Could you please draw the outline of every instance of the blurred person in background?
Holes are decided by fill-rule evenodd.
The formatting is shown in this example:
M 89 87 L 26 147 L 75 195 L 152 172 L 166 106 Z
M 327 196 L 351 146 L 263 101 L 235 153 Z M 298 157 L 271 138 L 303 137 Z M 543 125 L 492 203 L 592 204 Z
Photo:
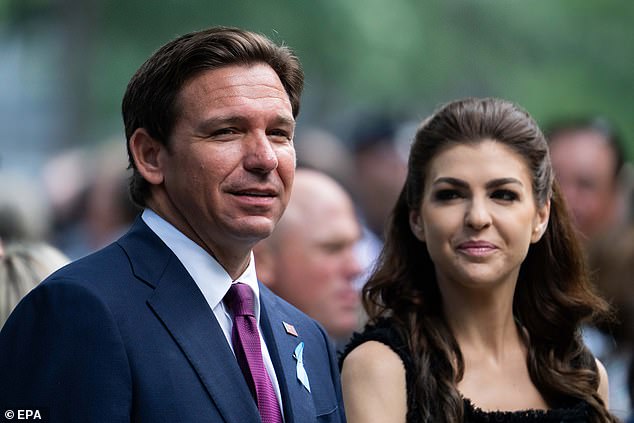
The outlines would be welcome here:
M 44 199 L 43 190 L 34 179 L 20 173 L 2 170 L 0 174 L 0 238 L 7 242 L 14 240 L 30 240 L 37 241 L 45 239 L 49 236 L 51 228 L 51 216 L 48 205 Z
M 308 168 L 317 170 L 326 174 L 344 187 L 349 192 L 354 175 L 353 162 L 353 158 L 349 148 L 342 142 L 340 138 L 328 130 L 318 127 L 308 127 L 300 130 L 296 136 L 295 143 L 297 158 L 297 164 L 298 168 Z
M 574 220 L 576 226 L 583 236 L 582 239 L 588 244 L 623 224 L 626 214 L 627 201 L 624 188 L 621 184 L 625 158 L 622 142 L 613 127 L 603 118 L 569 120 L 553 123 L 546 132 L 549 143 L 554 171 Z
M 87 246 L 91 252 L 110 244 L 124 234 L 141 210 L 132 202 L 128 190 L 128 183 L 129 175 L 126 174 L 127 160 L 125 153 L 121 148 L 121 140 L 115 139 L 107 142 L 94 151 L 95 162 L 92 183 L 88 186 L 84 219 L 84 228 Z
M 353 283 L 363 270 L 355 253 L 355 247 L 361 234 L 359 225 L 351 198 L 336 181 L 323 173 L 307 169 L 297 169 L 295 177 L 293 192 L 288 206 L 273 234 L 256 245 L 254 249 L 258 278 L 277 294 L 322 324 L 331 338 L 339 346 L 345 345 L 353 331 L 360 327 L 360 295 Z
M 38 284 L 53 272 L 69 262 L 68 258 L 56 248 L 43 241 L 20 241 L 15 240 L 7 242 L 0 247 L 0 330 L 9 315 L 20 300 Z
M 51 213 L 51 229 L 50 242 L 73 260 L 84 256 L 91 251 L 86 239 L 85 218 L 89 188 L 92 182 L 91 171 L 94 165 L 94 158 L 86 148 L 75 147 L 57 152 L 46 161 L 42 169 L 42 179 Z
M 595 282 L 602 294 L 611 304 L 615 313 L 615 319 L 597 323 L 596 328 L 587 328 L 585 337 L 595 353 L 599 356 L 606 367 L 610 382 L 609 390 L 611 411 L 616 415 L 624 419 L 632 413 L 627 377 L 628 368 L 631 364 L 634 345 L 634 223 L 605 239 L 592 251 L 593 266 L 599 271 L 595 272 Z
M 357 253 L 364 263 L 364 271 L 356 281 L 355 286 L 360 291 L 373 270 L 383 245 L 385 226 L 391 212 L 391 205 L 395 203 L 406 176 L 406 152 L 401 151 L 401 128 L 397 121 L 386 113 L 375 112 L 366 114 L 358 118 L 350 136 L 353 175 L 348 185 L 360 219 L 362 231 L 361 241 L 357 247 Z M 406 134 L 408 145 L 411 134 Z
M 354 175 L 351 187 L 351 192 L 360 212 L 362 220 L 378 239 L 383 240 L 386 223 L 391 212 L 391 206 L 395 203 L 406 176 L 407 169 L 406 160 L 401 152 L 397 143 L 398 125 L 396 121 L 384 114 L 374 113 L 358 119 L 356 126 L 353 130 L 351 136 Z
M 551 153 L 553 169 L 584 246 L 592 276 L 592 281 L 600 294 L 613 304 L 617 319 L 584 326 L 584 340 L 593 353 L 603 361 L 610 379 L 610 398 L 611 410 L 620 417 L 625 417 L 630 409 L 626 398 L 625 369 L 627 364 L 623 354 L 633 348 L 628 334 L 631 316 L 628 316 L 634 291 L 628 261 L 634 260 L 634 239 L 627 229 L 628 201 L 628 183 L 623 142 L 615 128 L 605 118 L 578 118 L 553 122 L 546 133 Z
M 324 173 L 332 178 L 348 192 L 352 192 L 355 186 L 354 173 L 354 161 L 349 147 L 345 146 L 341 140 L 333 134 L 321 128 L 312 127 L 301 131 L 296 138 L 296 146 L 298 166 L 317 170 Z M 354 282 L 355 290 L 360 293 L 362 287 L 366 282 L 380 252 L 382 241 L 365 223 L 362 218 L 358 218 L 361 231 L 361 238 L 355 245 L 356 256 L 363 270 L 356 278 Z M 354 209 L 358 217 L 365 214 L 358 203 Z
M 125 152 L 120 149 L 120 139 L 111 139 L 93 148 L 74 149 L 61 152 L 49 159 L 43 170 L 43 176 L 53 216 L 53 224 L 51 242 L 73 259 L 80 258 L 105 246 L 119 237 L 125 232 L 140 210 L 131 200 L 128 191 L 128 175 L 126 175 L 127 160 Z
M 43 194 L 44 190 L 34 179 L 23 174 L 2 170 L 0 174 L 0 329 L 19 301 L 40 282 L 50 274 L 69 261 L 67 257 L 53 245 L 49 245 L 46 240 L 51 232 L 51 215 Z

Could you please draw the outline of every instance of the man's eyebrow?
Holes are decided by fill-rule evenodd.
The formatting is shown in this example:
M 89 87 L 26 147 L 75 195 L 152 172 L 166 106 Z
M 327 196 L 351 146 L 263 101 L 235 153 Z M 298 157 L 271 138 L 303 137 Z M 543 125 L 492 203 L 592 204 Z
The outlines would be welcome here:
M 275 123 L 278 124 L 284 125 L 295 126 L 296 122 L 294 118 L 285 116 L 285 115 L 278 114 L 274 120 Z
M 228 116 L 216 116 L 202 121 L 198 126 L 199 129 L 214 128 L 212 127 L 227 125 L 242 125 L 248 122 L 249 119 L 247 117 L 230 115 Z M 294 127 L 296 122 L 293 118 L 282 115 L 277 115 L 273 120 L 275 124 L 278 124 L 292 126 Z
M 200 130 L 200 128 L 206 128 L 224 125 L 232 125 L 241 124 L 245 122 L 246 118 L 238 116 L 217 116 L 201 121 L 198 126 Z

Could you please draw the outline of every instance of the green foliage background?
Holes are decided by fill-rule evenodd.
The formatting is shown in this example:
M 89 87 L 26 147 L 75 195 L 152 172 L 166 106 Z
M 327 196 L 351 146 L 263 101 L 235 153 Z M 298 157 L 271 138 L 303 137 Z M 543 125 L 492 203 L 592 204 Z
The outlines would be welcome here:
M 324 126 L 335 131 L 344 128 L 356 111 L 379 108 L 407 118 L 422 118 L 440 104 L 457 97 L 471 95 L 504 97 L 522 104 L 541 124 L 572 115 L 603 115 L 616 124 L 625 137 L 630 158 L 634 156 L 634 121 L 631 117 L 634 101 L 634 2 L 609 0 L 452 0 L 443 1 L 403 0 L 270 0 L 266 1 L 166 0 L 7 0 L 0 4 L 0 18 L 5 34 L 21 33 L 32 46 L 41 46 L 47 33 L 57 33 L 59 42 L 50 44 L 50 69 L 62 88 L 56 92 L 68 109 L 68 126 L 74 128 L 62 143 L 87 142 L 120 130 L 119 107 L 121 96 L 132 73 L 161 44 L 182 33 L 216 24 L 241 26 L 263 33 L 296 49 L 304 65 L 308 81 L 301 120 L 308 124 Z M 41 27 L 53 28 L 42 36 Z

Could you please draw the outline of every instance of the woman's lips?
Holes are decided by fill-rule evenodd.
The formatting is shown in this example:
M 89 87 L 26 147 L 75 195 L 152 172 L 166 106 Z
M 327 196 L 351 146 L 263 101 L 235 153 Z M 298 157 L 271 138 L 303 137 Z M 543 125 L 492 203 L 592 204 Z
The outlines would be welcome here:
M 483 241 L 468 241 L 460 244 L 457 246 L 458 251 L 470 256 L 483 257 L 491 254 L 497 250 L 497 247 L 493 244 L 489 242 Z

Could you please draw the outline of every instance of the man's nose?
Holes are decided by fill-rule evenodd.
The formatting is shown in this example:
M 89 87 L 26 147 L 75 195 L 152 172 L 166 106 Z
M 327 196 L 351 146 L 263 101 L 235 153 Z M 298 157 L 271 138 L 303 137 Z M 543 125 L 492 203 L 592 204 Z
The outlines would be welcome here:
M 351 247 L 347 249 L 343 262 L 346 275 L 348 280 L 352 281 L 362 274 L 363 269 L 355 249 Z
M 276 169 L 278 165 L 278 160 L 276 152 L 272 143 L 265 133 L 254 133 L 246 139 L 244 163 L 245 169 L 253 172 L 262 173 L 267 173 Z

